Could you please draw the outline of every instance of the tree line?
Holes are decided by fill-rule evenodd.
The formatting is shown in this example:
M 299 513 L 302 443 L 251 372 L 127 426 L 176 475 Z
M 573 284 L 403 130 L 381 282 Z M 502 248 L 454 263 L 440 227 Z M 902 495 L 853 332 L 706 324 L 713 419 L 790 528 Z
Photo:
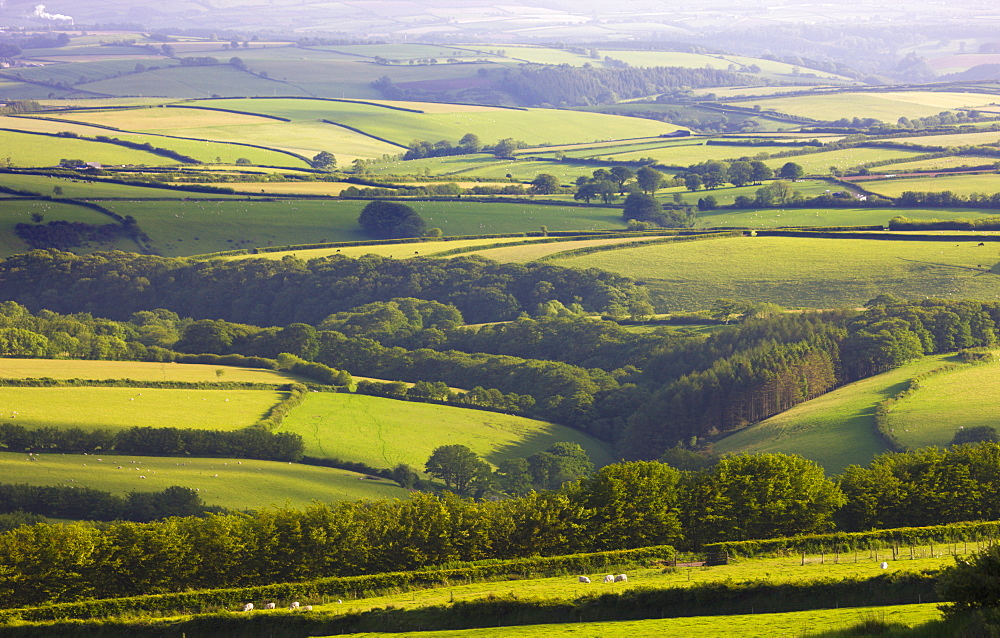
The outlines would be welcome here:
M 309 579 L 320 576 L 344 576 L 399 571 L 462 560 L 499 559 L 633 548 L 668 543 L 689 551 L 713 542 L 763 539 L 838 530 L 853 531 L 876 525 L 920 525 L 1000 516 L 1000 444 L 982 443 L 940 450 L 880 455 L 867 467 L 852 466 L 838 479 L 826 478 L 821 467 L 796 455 L 764 454 L 731 456 L 701 470 L 683 471 L 653 460 L 616 463 L 556 490 L 544 490 L 502 500 L 471 500 L 452 495 L 414 494 L 403 500 L 315 503 L 304 510 L 277 508 L 236 515 L 219 513 L 144 524 L 118 522 L 96 526 L 85 523 L 32 525 L 0 534 L 0 593 L 5 607 L 205 588 L 238 587 Z
M 217 318 L 260 325 L 287 325 L 294 322 L 317 323 L 333 312 L 353 308 L 369 302 L 402 297 L 414 297 L 454 304 L 471 323 L 513 319 L 541 303 L 554 299 L 564 304 L 578 303 L 592 312 L 620 312 L 647 295 L 631 279 L 596 269 L 579 270 L 543 264 L 499 264 L 479 257 L 461 256 L 448 260 L 424 259 L 396 260 L 370 255 L 355 260 L 340 255 L 306 261 L 287 256 L 280 260 L 196 261 L 117 252 L 80 256 L 52 251 L 34 251 L 0 261 L 0 285 L 3 297 L 35 310 L 43 308 L 65 313 L 89 312 L 124 321 L 133 312 L 163 308 L 190 318 Z

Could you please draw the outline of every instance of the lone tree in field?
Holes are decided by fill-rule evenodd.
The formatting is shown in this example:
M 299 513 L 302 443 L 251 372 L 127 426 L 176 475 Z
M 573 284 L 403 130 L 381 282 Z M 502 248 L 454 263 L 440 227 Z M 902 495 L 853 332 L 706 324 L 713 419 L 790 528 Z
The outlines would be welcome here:
M 797 180 L 803 177 L 804 174 L 804 170 L 802 166 L 793 162 L 787 162 L 778 170 L 778 177 L 785 179 Z
M 438 447 L 433 451 L 425 466 L 425 472 L 444 481 L 447 487 L 457 494 L 465 496 L 472 495 L 483 490 L 488 486 L 491 469 L 488 463 L 482 459 L 468 447 L 460 444 L 455 444 Z
M 332 170 L 336 168 L 337 164 L 335 156 L 331 153 L 327 151 L 321 151 L 311 159 L 311 167 L 323 170 Z
M 359 224 L 366 233 L 380 239 L 420 237 L 425 234 L 426 226 L 425 221 L 410 206 L 394 202 L 382 201 L 372 201 L 364 207 L 358 219 Z
M 543 173 L 537 175 L 531 183 L 531 191 L 535 193 L 545 195 L 557 193 L 560 187 L 558 178 L 550 174 Z

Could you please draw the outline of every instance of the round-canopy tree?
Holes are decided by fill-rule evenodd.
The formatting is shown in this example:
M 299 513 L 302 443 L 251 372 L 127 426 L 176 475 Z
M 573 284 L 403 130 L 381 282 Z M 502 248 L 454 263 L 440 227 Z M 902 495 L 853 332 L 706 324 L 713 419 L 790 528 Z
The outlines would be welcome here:
M 426 228 L 426 224 L 413 208 L 407 205 L 394 202 L 382 201 L 372 201 L 364 207 L 358 219 L 358 223 L 365 232 L 379 239 L 419 237 L 424 235 Z

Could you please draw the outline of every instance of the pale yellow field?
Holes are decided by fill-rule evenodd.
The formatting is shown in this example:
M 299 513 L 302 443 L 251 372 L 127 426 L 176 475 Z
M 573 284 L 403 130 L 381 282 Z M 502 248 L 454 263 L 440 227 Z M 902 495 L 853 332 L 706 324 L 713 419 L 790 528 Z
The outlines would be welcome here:
M 37 378 L 102 380 L 113 379 L 129 379 L 145 381 L 222 382 L 245 382 L 266 383 L 278 385 L 298 381 L 297 377 L 270 370 L 213 365 L 172 363 L 103 361 L 95 360 L 67 360 L 0 358 L 0 378 Z
M 301 250 L 292 249 L 285 251 L 225 257 L 230 260 L 260 258 L 278 260 L 287 255 L 291 255 L 305 260 L 339 254 L 354 258 L 369 254 L 373 254 L 388 257 L 404 258 L 416 256 L 426 256 L 458 248 L 472 247 L 486 244 L 523 242 L 527 239 L 523 237 L 481 239 L 446 241 L 431 241 L 415 243 L 364 244 L 363 245 Z
M 946 135 L 921 136 L 894 138 L 890 141 L 897 143 L 908 143 L 920 145 L 947 146 L 958 146 L 971 145 L 994 144 L 1000 142 L 1000 132 L 993 131 L 989 132 L 969 133 Z
M 641 241 L 638 237 L 625 237 L 623 238 L 598 239 L 562 242 L 557 242 L 522 245 L 507 247 L 486 249 L 472 253 L 473 254 L 504 263 L 533 261 L 542 257 L 570 250 L 595 246 L 610 245 Z M 648 239 L 651 241 L 658 238 L 654 237 Z
M 508 109 L 497 107 L 476 105 L 423 102 L 415 105 L 413 102 L 401 101 L 377 100 L 366 100 L 358 102 L 369 102 L 374 104 L 378 104 L 422 111 L 426 113 L 466 113 L 475 112 L 508 111 Z
M 276 122 L 272 118 L 204 109 L 182 108 L 149 108 L 124 111 L 90 112 L 79 112 L 62 114 L 64 118 L 87 123 L 94 123 L 128 130 L 149 131 L 156 132 L 188 128 L 192 129 L 223 126 L 249 125 Z

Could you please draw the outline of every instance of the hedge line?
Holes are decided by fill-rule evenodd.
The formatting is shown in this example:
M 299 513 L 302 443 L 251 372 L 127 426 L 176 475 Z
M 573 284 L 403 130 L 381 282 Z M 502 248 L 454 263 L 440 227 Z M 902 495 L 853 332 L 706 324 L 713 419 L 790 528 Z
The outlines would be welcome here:
M 970 360 L 963 363 L 950 363 L 918 375 L 908 380 L 904 389 L 895 395 L 877 404 L 874 417 L 876 434 L 890 452 L 906 452 L 913 449 L 903 443 L 899 439 L 888 425 L 888 414 L 896 403 L 908 397 L 914 392 L 920 388 L 920 382 L 930 377 L 962 368 L 976 361 Z
M 289 395 L 271 407 L 261 419 L 255 423 L 255 426 L 261 427 L 272 432 L 280 426 L 287 415 L 294 408 L 302 404 L 306 397 L 308 390 L 306 386 L 297 383 L 292 384 L 288 387 Z
M 257 382 L 200 382 L 141 380 L 131 379 L 105 379 L 101 380 L 76 378 L 70 379 L 55 379 L 47 377 L 29 378 L 0 378 L 0 387 L 112 387 L 135 388 L 170 389 L 212 390 L 273 390 L 277 389 L 289 390 L 291 384 L 272 384 Z
M 802 553 L 827 553 L 886 548 L 937 543 L 944 544 L 957 542 L 982 541 L 992 542 L 1000 536 L 1000 521 L 966 522 L 924 527 L 907 527 L 861 532 L 839 532 L 762 540 L 732 541 L 707 544 L 702 549 L 710 553 L 724 552 L 732 556 L 739 556 L 748 558 Z
M 464 584 L 495 579 L 519 578 L 523 579 L 565 574 L 594 573 L 617 567 L 673 557 L 676 550 L 669 545 L 643 548 L 548 557 L 481 561 L 448 568 L 439 568 L 358 576 L 321 578 L 310 581 L 250 587 L 172 593 L 44 605 L 40 607 L 0 610 L 0 623 L 9 623 L 16 620 L 39 621 L 79 618 L 101 618 L 118 615 L 144 613 L 198 613 L 223 608 L 236 608 L 249 601 L 258 604 L 269 601 L 287 603 L 293 600 L 314 600 L 322 597 L 355 598 L 375 596 L 453 584 Z

